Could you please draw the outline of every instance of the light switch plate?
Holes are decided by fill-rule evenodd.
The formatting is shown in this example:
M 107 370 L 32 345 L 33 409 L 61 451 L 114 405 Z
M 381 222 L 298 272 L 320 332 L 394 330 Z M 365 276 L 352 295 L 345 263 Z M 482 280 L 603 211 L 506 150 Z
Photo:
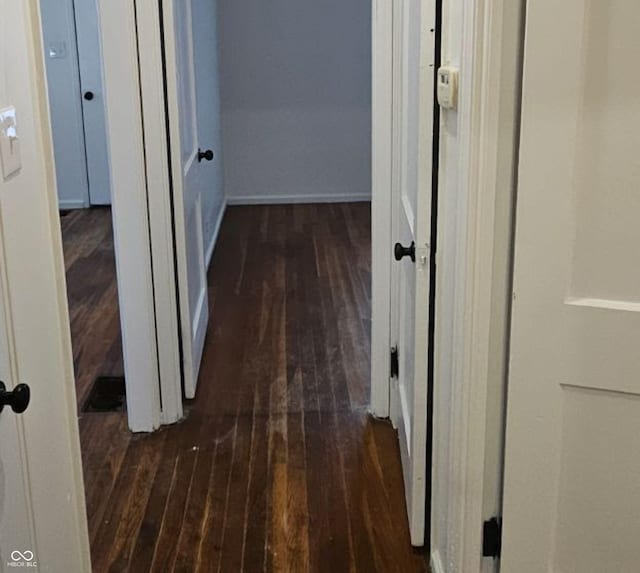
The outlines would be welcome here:
M 21 163 L 20 144 L 18 136 L 16 116 L 16 111 L 15 107 L 0 108 L 0 161 L 2 165 L 2 173 L 5 180 L 20 170 L 22 165 Z
M 457 109 L 458 85 L 458 69 L 450 66 L 443 66 L 438 69 L 437 78 L 437 99 L 440 106 L 445 109 Z

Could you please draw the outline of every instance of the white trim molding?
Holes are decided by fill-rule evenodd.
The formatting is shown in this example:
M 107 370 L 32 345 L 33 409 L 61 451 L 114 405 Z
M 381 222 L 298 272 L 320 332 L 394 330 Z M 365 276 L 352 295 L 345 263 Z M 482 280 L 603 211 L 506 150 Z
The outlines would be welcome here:
M 223 198 L 219 213 L 215 224 L 211 239 L 208 246 L 207 246 L 205 258 L 206 268 L 209 269 L 212 260 L 220 230 L 226 212 L 227 204 L 227 198 L 223 196 Z
M 439 546 L 432 547 L 432 553 L 440 558 L 443 573 L 465 572 L 474 573 L 493 565 L 482 562 L 482 524 L 488 512 L 495 512 L 500 506 L 502 431 L 500 419 L 506 372 L 507 353 L 512 211 L 519 85 L 520 6 L 506 0 L 455 0 L 461 6 L 460 63 L 460 94 L 457 121 L 457 157 L 447 156 L 448 171 L 441 170 L 440 184 L 441 194 L 456 196 L 452 203 L 442 202 L 438 233 L 438 307 L 436 315 L 436 353 L 434 431 L 434 495 L 445 490 L 447 499 L 433 500 L 439 505 L 432 516 L 432 531 Z M 447 155 L 447 118 L 448 111 L 443 120 L 444 143 L 440 152 Z M 449 56 L 443 48 L 443 62 Z
M 138 44 L 134 3 L 112 2 L 108 0 L 99 0 L 98 5 L 100 28 L 104 47 L 103 58 L 108 141 L 112 190 L 112 208 L 120 311 L 129 427 L 133 431 L 154 431 L 161 424 L 159 374 L 151 254 L 146 172 L 138 56 Z
M 372 209 L 371 215 L 372 227 L 372 273 L 371 394 L 370 412 L 376 417 L 387 418 L 390 414 L 390 346 L 391 324 L 391 238 L 392 188 L 393 47 L 393 0 L 372 0 L 372 189 L 371 193 Z
M 147 0 L 137 0 L 136 6 L 138 45 L 143 47 L 139 54 L 139 60 L 147 187 L 147 195 L 152 261 L 152 271 L 160 390 L 161 396 L 161 424 L 174 423 L 183 417 L 179 331 L 174 256 L 172 204 L 167 142 L 161 25 L 158 3 Z
M 90 205 L 83 200 L 59 200 L 58 207 L 60 211 L 68 210 L 81 209 L 88 208 Z
M 445 573 L 445 570 L 443 566 L 439 551 L 436 550 L 431 553 L 430 560 L 431 573 Z
M 328 193 L 326 194 L 252 194 L 227 196 L 227 203 L 230 205 L 263 205 L 296 204 L 331 203 L 360 202 L 371 202 L 371 193 L 334 194 Z

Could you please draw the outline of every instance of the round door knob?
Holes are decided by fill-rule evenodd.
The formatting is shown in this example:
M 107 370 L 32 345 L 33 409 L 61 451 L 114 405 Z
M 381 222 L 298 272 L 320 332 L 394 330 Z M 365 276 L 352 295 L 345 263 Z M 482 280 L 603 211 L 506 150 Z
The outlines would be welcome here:
M 211 161 L 212 161 L 214 157 L 214 153 L 213 151 L 209 149 L 204 151 L 200 149 L 198 151 L 198 162 L 202 162 L 202 160 Z
M 13 391 L 7 391 L 4 383 L 0 381 L 0 412 L 3 410 L 4 406 L 10 406 L 14 413 L 23 413 L 27 408 L 30 402 L 30 387 L 26 384 L 18 384 Z
M 83 96 L 85 100 L 90 101 L 94 99 L 94 93 L 91 91 L 86 91 Z
M 412 242 L 409 247 L 405 247 L 400 243 L 396 243 L 394 247 L 394 256 L 396 261 L 399 261 L 406 256 L 409 256 L 414 263 L 415 261 L 415 242 Z

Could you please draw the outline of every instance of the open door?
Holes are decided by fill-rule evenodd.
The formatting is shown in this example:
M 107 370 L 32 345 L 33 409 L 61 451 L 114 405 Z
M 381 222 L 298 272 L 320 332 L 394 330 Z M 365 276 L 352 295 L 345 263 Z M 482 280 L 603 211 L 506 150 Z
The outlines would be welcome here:
M 417 546 L 424 545 L 425 527 L 425 504 L 427 472 L 427 417 L 429 308 L 430 288 L 430 256 L 432 181 L 433 111 L 434 106 L 433 85 L 435 54 L 435 0 L 402 0 L 394 5 L 394 50 L 397 59 L 394 74 L 394 145 L 395 149 L 393 235 L 395 241 L 393 279 L 392 327 L 396 337 L 395 356 L 392 361 L 397 366 L 391 385 L 391 409 L 392 421 L 398 430 L 412 543 Z
M 21 568 L 55 571 L 85 572 L 90 570 L 90 565 L 73 370 L 60 231 L 50 130 L 45 98 L 44 65 L 37 3 L 0 0 L 0 217 L 0 378 L 4 387 L 0 386 L 0 493 L 0 571 L 12 571 Z M 21 384 L 29 384 L 30 396 L 26 390 Z
M 560 2 L 527 2 L 521 135 L 516 227 L 511 363 L 508 387 L 502 557 L 501 572 L 563 571 L 632 573 L 640 569 L 640 268 L 640 78 L 638 71 L 640 4 L 621 0 L 606 2 L 567 0 Z
M 176 250 L 183 359 L 184 392 L 187 398 L 195 398 L 199 370 L 209 318 L 206 260 L 204 238 L 204 194 L 212 191 L 213 183 L 211 170 L 206 169 L 207 162 L 216 161 L 215 154 L 218 150 L 204 148 L 213 135 L 206 132 L 212 115 L 219 115 L 219 109 L 211 104 L 217 100 L 215 69 L 203 69 L 201 64 L 208 61 L 205 55 L 216 48 L 216 28 L 210 29 L 207 39 L 195 34 L 195 24 L 205 0 L 187 0 L 183 2 L 164 0 L 163 7 L 166 66 L 166 84 L 169 113 Z

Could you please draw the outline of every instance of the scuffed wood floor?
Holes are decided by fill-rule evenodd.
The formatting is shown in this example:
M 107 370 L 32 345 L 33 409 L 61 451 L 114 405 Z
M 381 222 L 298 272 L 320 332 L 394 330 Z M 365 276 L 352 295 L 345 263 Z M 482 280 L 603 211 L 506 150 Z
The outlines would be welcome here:
M 123 376 L 123 365 L 120 321 L 117 292 L 113 237 L 110 208 L 97 208 L 69 211 L 61 218 L 70 320 L 79 412 L 96 377 L 104 375 L 111 376 Z
M 83 414 L 80 419 L 93 571 L 278 572 L 425 572 L 424 556 L 410 547 L 396 435 L 389 425 L 368 418 L 370 318 L 370 205 L 363 204 L 232 207 L 227 211 L 209 275 L 210 323 L 196 399 L 188 403 L 185 421 L 151 435 L 129 435 L 122 414 Z M 111 248 L 109 218 L 92 210 L 63 217 L 79 395 L 83 394 L 98 368 L 98 355 L 104 354 L 103 374 L 117 374 L 119 335 L 113 332 L 115 275 L 107 287 L 104 273 L 113 272 L 113 261 L 102 251 Z M 92 341 L 98 324 L 104 324 L 103 339 Z M 78 231 L 87 217 L 87 238 Z M 98 254 L 92 267 L 91 245 Z M 100 225 L 104 242 L 96 242 Z M 89 285 L 71 284 L 85 279 Z

